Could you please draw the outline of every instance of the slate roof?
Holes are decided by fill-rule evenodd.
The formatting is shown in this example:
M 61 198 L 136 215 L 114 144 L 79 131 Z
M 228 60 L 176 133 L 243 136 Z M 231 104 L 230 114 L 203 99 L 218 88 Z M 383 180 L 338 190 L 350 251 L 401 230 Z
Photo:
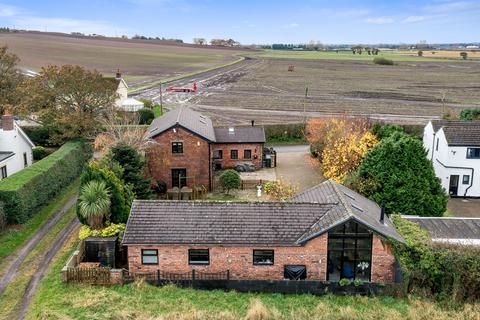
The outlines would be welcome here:
M 200 244 L 245 245 L 280 245 L 293 246 L 298 245 L 297 241 L 307 229 L 336 205 L 330 204 L 282 202 L 228 202 L 194 201 L 135 200 L 133 204 L 123 239 L 123 245 L 146 244 Z
M 14 152 L 6 151 L 0 151 L 0 162 L 1 162 L 11 157 L 15 154 Z
M 450 146 L 480 146 L 480 121 L 471 121 L 449 120 L 450 121 L 442 120 L 432 121 L 433 128 L 435 132 L 443 128 L 447 141 Z
M 288 202 L 224 202 L 190 201 L 134 200 L 123 240 L 123 245 L 172 244 L 211 244 L 234 245 L 271 245 L 298 246 L 309 240 L 326 232 L 332 228 L 349 220 L 354 219 L 381 235 L 403 241 L 387 216 L 384 223 L 380 223 L 380 208 L 372 201 L 332 181 L 327 181 L 294 197 Z
M 153 120 L 147 132 L 147 137 L 152 138 L 164 132 L 177 124 L 189 130 L 210 141 L 215 142 L 215 133 L 211 119 L 185 106 L 180 106 Z
M 463 242 L 468 243 L 468 240 L 480 240 L 480 218 L 440 217 L 427 217 L 407 216 L 403 216 L 403 218 L 416 223 L 422 228 L 428 231 L 432 241 L 441 241 L 450 242 L 447 240 L 467 240 Z
M 247 127 L 234 127 L 233 131 L 228 128 L 214 128 L 217 143 L 265 143 L 265 135 L 264 128 L 260 126 L 249 126 Z
M 389 237 L 403 242 L 404 240 L 396 230 L 393 224 L 386 215 L 383 223 L 380 222 L 381 208 L 373 201 L 331 180 L 329 180 L 298 194 L 290 199 L 293 201 L 300 202 L 335 203 L 338 205 L 317 221 L 318 222 L 309 229 L 299 241 L 305 241 L 329 230 L 333 227 L 349 220 L 353 219 L 366 226 L 372 230 L 386 237 Z

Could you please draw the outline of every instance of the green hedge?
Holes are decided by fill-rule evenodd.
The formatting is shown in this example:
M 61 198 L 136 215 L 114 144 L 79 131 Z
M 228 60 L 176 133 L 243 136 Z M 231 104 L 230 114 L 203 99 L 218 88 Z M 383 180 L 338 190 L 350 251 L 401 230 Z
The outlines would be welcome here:
M 65 144 L 58 150 L 49 156 L 35 163 L 31 166 L 6 178 L 0 182 L 0 202 L 3 202 L 4 209 L 8 224 L 14 224 L 23 223 L 38 211 L 40 207 L 45 205 L 61 190 L 66 187 L 75 179 L 79 176 L 92 154 L 91 148 L 89 144 L 79 141 L 73 141 Z
M 266 139 L 267 143 L 298 142 L 305 142 L 304 131 L 304 127 L 303 123 L 293 123 L 291 124 L 286 124 L 266 125 L 264 126 Z

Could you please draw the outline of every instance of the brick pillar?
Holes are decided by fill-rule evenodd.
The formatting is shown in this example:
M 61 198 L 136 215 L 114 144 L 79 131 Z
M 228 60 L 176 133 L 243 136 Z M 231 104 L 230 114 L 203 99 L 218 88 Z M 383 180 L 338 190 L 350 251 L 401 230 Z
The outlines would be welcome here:
M 14 129 L 14 120 L 13 115 L 6 114 L 2 116 L 2 123 L 1 121 L 2 129 L 5 131 L 10 131 Z

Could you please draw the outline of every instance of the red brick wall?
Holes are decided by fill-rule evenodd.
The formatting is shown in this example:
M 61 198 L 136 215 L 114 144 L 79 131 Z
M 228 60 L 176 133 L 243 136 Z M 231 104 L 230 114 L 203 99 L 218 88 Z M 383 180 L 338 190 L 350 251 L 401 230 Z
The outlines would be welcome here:
M 327 252 L 327 236 L 326 234 L 307 242 L 304 246 L 296 247 L 264 247 L 260 246 L 250 247 L 208 246 L 164 245 L 152 246 L 128 246 L 128 254 L 129 270 L 132 272 L 152 272 L 158 269 L 169 272 L 179 272 L 177 273 L 189 272 L 193 269 L 203 272 L 217 272 L 229 270 L 231 279 L 268 279 L 272 280 L 277 279 L 283 279 L 284 265 L 297 264 L 306 265 L 307 271 L 307 278 L 313 280 L 326 280 Z M 188 264 L 188 249 L 206 249 L 210 249 L 210 264 L 202 266 L 194 266 Z M 269 266 L 261 265 L 253 265 L 253 249 L 274 249 L 274 265 Z M 159 265 L 141 265 L 141 249 L 150 249 L 158 249 Z
M 223 150 L 223 159 L 219 160 L 214 160 L 215 163 L 221 163 L 223 169 L 234 168 L 236 164 L 241 163 L 250 162 L 255 165 L 256 169 L 260 169 L 262 166 L 263 144 L 259 143 L 254 144 L 212 144 L 212 160 L 213 158 L 213 150 Z M 251 150 L 252 155 L 251 159 L 244 159 L 244 150 Z M 238 159 L 236 160 L 231 159 L 231 150 L 238 150 Z
M 198 136 L 180 127 L 176 127 L 176 133 L 171 129 L 155 137 L 156 144 L 147 152 L 147 157 L 150 173 L 155 180 L 161 180 L 167 183 L 168 188 L 172 188 L 172 180 L 171 169 L 179 169 L 186 168 L 188 177 L 195 177 L 195 179 L 187 179 L 187 185 L 192 187 L 194 183 L 197 185 L 203 185 L 209 189 L 209 142 Z M 183 154 L 172 154 L 171 142 L 183 142 Z
M 129 271 L 134 272 L 153 272 L 159 269 L 169 272 L 176 272 L 180 273 L 189 272 L 193 269 L 203 272 L 217 272 L 230 270 L 231 279 L 242 279 L 275 280 L 283 279 L 283 271 L 284 265 L 293 264 L 307 265 L 307 279 L 326 281 L 328 235 L 325 234 L 308 242 L 304 246 L 296 247 L 264 247 L 260 246 L 248 247 L 213 246 L 164 245 L 150 246 L 128 246 L 128 255 Z M 394 265 L 395 261 L 391 245 L 375 234 L 373 240 L 371 281 L 377 283 L 386 283 L 394 281 Z M 274 266 L 259 266 L 253 265 L 253 249 L 274 249 Z M 210 265 L 188 265 L 188 249 L 206 249 L 210 249 Z M 159 258 L 159 265 L 141 265 L 141 249 L 158 249 Z
M 372 260 L 371 281 L 378 283 L 384 283 L 393 282 L 395 279 L 395 258 L 393 254 L 393 249 L 391 244 L 377 235 L 373 235 L 372 252 Z

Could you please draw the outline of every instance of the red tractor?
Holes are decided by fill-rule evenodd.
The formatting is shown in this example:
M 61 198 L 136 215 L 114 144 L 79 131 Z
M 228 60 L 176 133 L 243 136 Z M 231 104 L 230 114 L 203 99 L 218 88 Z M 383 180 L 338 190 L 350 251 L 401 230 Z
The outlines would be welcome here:
M 193 87 L 194 88 L 180 87 L 170 86 L 166 88 L 166 91 L 177 92 L 195 92 L 197 91 L 197 87 L 196 82 L 194 82 Z

